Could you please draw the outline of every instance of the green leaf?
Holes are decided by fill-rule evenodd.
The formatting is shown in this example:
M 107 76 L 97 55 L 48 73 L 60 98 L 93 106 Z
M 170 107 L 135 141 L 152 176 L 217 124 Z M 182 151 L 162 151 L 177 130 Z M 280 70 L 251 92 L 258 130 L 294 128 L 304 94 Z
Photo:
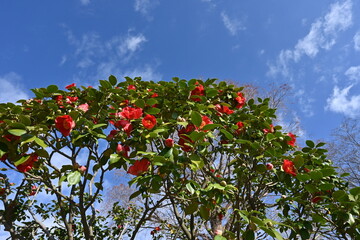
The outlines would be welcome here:
M 255 236 L 254 231 L 250 230 L 247 230 L 243 233 L 242 238 L 243 239 L 250 240 L 254 240 L 255 238 Z
M 75 171 L 70 173 L 67 175 L 67 180 L 69 184 L 70 185 L 74 185 L 80 182 L 81 177 L 81 173 L 79 171 Z
M 216 235 L 214 238 L 214 240 L 226 240 L 228 239 L 220 235 Z
M 103 80 L 99 80 L 100 84 L 103 88 L 108 89 L 112 88 L 112 86 L 109 81 Z
M 297 174 L 296 178 L 300 181 L 304 182 L 309 180 L 312 178 L 307 174 Z
M 273 229 L 272 230 L 273 232 L 276 238 L 276 239 L 281 240 L 285 239 L 282 237 L 282 236 L 277 230 Z
M 139 108 L 144 108 L 145 106 L 145 101 L 143 99 L 139 99 L 135 101 L 135 105 Z
M 156 104 L 157 104 L 158 101 L 154 98 L 149 98 L 151 99 L 146 100 L 146 105 L 152 106 Z
M 153 107 L 146 110 L 147 115 L 148 114 L 153 114 L 151 115 L 157 114 L 161 112 L 161 109 Z
M 25 144 L 26 143 L 32 142 L 34 141 L 36 137 L 32 135 L 27 134 L 23 134 L 25 135 L 22 135 L 21 140 L 21 145 Z
M 50 85 L 47 87 L 47 91 L 50 93 L 54 93 L 58 91 L 58 87 L 55 85 Z
M 208 124 L 206 125 L 201 129 L 205 131 L 208 130 L 212 130 L 218 127 L 219 127 L 223 126 L 219 124 Z
M 206 96 L 209 97 L 213 97 L 219 94 L 218 90 L 213 88 L 210 88 L 206 89 Z
M 222 132 L 224 134 L 227 139 L 232 140 L 233 139 L 233 135 L 229 132 L 224 129 L 221 129 L 220 132 Z
M 28 116 L 24 115 L 21 115 L 18 117 L 21 123 L 27 126 L 31 125 L 31 120 Z
M 312 171 L 310 172 L 309 173 L 309 174 L 311 178 L 311 179 L 315 180 L 319 180 L 323 178 L 323 176 L 322 172 L 318 171 Z
M 310 140 L 307 140 L 306 143 L 307 146 L 311 148 L 314 148 L 315 146 L 314 142 Z
M 202 159 L 197 155 L 196 154 L 192 154 L 190 157 L 191 162 L 190 166 L 193 171 L 195 171 L 204 167 L 204 163 Z
M 138 196 L 142 193 L 141 191 L 138 191 L 134 192 L 134 193 L 130 195 L 129 200 L 130 200 L 137 197 Z
M 110 158 L 109 164 L 113 164 L 119 161 L 120 159 L 119 155 L 117 154 L 112 154 L 111 153 Z
M 333 192 L 332 196 L 337 200 L 339 200 L 346 196 L 346 192 L 342 190 L 338 190 L 338 191 Z
M 192 203 L 186 207 L 185 210 L 184 209 L 186 215 L 189 215 L 195 213 L 198 208 L 198 204 L 196 203 Z
M 198 127 L 200 126 L 202 122 L 202 118 L 200 114 L 198 112 L 194 111 L 192 111 L 190 115 L 191 119 L 191 121 L 194 125 Z
M 208 220 L 209 219 L 210 211 L 210 210 L 203 205 L 200 207 L 200 215 L 204 220 Z
M 305 187 L 305 188 L 308 192 L 313 193 L 318 192 L 318 190 L 314 185 L 310 184 L 306 184 Z
M 22 129 L 9 129 L 8 132 L 13 135 L 16 136 L 21 136 L 26 133 L 26 130 Z
M 186 184 L 186 186 L 187 190 L 191 193 L 189 194 L 194 194 L 195 192 L 194 188 L 193 188 L 191 183 L 190 182 Z
M 22 157 L 13 164 L 16 166 L 17 166 L 25 162 L 29 159 L 30 155 L 27 155 Z
M 91 127 L 93 128 L 90 129 L 94 129 L 102 127 L 109 125 L 105 123 L 99 123 L 101 124 L 97 124 Z
M 356 188 L 352 188 L 350 191 L 351 194 L 355 196 L 359 195 L 360 193 L 360 187 L 354 187 Z
M 293 160 L 294 163 L 296 168 L 299 169 L 302 165 L 303 167 L 304 162 L 303 158 L 299 155 L 297 155 Z
M 46 144 L 45 143 L 42 139 L 36 137 L 35 140 L 36 143 L 43 148 L 47 148 L 49 146 Z
M 108 79 L 109 79 L 110 84 L 114 86 L 117 84 L 117 80 L 115 76 L 111 75 L 110 75 Z
M 335 185 L 331 183 L 327 183 L 319 185 L 319 189 L 323 190 L 321 191 L 325 191 L 332 190 L 335 186 Z

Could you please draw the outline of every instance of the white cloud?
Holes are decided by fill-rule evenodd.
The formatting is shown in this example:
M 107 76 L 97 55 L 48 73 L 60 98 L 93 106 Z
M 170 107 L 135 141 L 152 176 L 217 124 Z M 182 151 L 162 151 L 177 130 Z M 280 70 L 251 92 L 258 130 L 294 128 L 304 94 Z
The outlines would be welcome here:
M 11 102 L 15 103 L 17 101 L 21 99 L 29 99 L 29 97 L 27 93 L 23 90 L 23 86 L 21 84 L 21 80 L 22 80 L 21 76 L 13 72 L 11 72 L 0 77 L 0 82 L 1 90 L 2 90 L 0 94 L 0 103 Z
M 151 18 L 149 17 L 149 13 L 151 9 L 152 9 L 159 3 L 158 0 L 135 0 L 134 7 L 135 11 L 139 12 L 143 15 L 149 18 L 149 21 Z
M 59 64 L 59 66 L 63 66 L 66 62 L 67 60 L 67 56 L 65 55 L 63 55 Z
M 236 18 L 230 18 L 224 11 L 222 12 L 221 13 L 221 17 L 224 25 L 230 33 L 230 34 L 234 36 L 235 35 L 240 31 L 243 30 L 247 29 L 246 28 L 243 23 L 243 22 Z
M 90 2 L 90 0 L 80 0 L 81 4 L 84 5 L 88 5 Z
M 139 51 L 144 43 L 147 41 L 144 35 L 140 33 L 136 34 L 129 33 L 125 36 L 117 35 L 106 41 L 103 41 L 97 33 L 91 33 L 83 34 L 81 38 L 79 39 L 76 38 L 71 31 L 67 31 L 67 36 L 69 43 L 75 47 L 74 57 L 78 60 L 77 67 L 85 69 L 85 68 L 94 67 L 100 59 L 112 58 L 112 61 L 125 62 L 129 61 L 133 57 L 135 52 Z
M 139 49 L 144 42 L 146 42 L 146 38 L 141 34 L 139 34 L 135 36 L 129 36 L 118 46 L 121 55 L 124 55 L 128 53 L 132 53 Z
M 360 51 L 360 31 L 355 34 L 353 39 L 354 43 L 354 48 L 356 51 Z
M 97 33 L 87 33 L 78 38 L 69 30 L 66 32 L 69 43 L 75 48 L 72 56 L 67 55 L 67 62 L 74 60 L 76 61 L 76 65 L 79 69 L 79 72 L 75 75 L 73 80 L 88 85 L 94 85 L 94 82 L 100 79 L 104 79 L 110 75 L 114 75 L 119 77 L 126 76 L 132 76 L 130 77 L 140 76 L 147 80 L 156 80 L 160 79 L 161 75 L 156 73 L 155 69 L 158 64 L 156 61 L 154 65 L 149 64 L 133 65 L 133 60 L 141 50 L 147 41 L 146 37 L 140 33 L 135 33 L 131 28 L 126 35 L 117 35 L 107 40 L 103 40 Z
M 353 66 L 347 69 L 347 72 L 346 70 L 345 74 L 349 79 L 354 81 L 355 82 L 360 82 L 360 65 L 358 66 Z
M 295 94 L 296 98 L 297 97 L 300 109 L 307 117 L 310 117 L 314 115 L 313 106 L 315 100 L 314 99 L 309 97 L 306 93 L 304 89 L 299 89 Z
M 330 110 L 334 112 L 341 113 L 349 117 L 355 117 L 360 115 L 360 95 L 349 96 L 348 97 L 350 89 L 354 86 L 352 85 L 349 86 L 343 89 L 341 89 L 336 86 L 334 87 L 332 96 L 327 99 L 327 105 L 325 109 Z
M 352 25 L 352 0 L 347 0 L 342 2 L 337 2 L 331 5 L 329 12 L 325 16 L 318 19 L 312 24 L 309 33 L 303 38 L 298 41 L 293 50 L 281 50 L 281 51 L 275 64 L 269 64 L 269 68 L 268 75 L 274 76 L 279 73 L 286 77 L 291 77 L 288 64 L 291 61 L 297 62 L 305 55 L 313 59 L 318 54 L 321 49 L 328 50 L 332 48 L 336 42 L 339 32 L 344 31 Z

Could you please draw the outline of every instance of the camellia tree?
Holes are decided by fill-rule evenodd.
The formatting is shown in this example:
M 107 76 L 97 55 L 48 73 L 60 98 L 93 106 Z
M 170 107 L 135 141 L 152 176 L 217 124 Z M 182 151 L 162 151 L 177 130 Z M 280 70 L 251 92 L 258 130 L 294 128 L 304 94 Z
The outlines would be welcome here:
M 0 197 L 2 204 L 0 211 L 0 222 L 11 239 L 145 239 L 143 229 L 147 230 L 147 239 L 214 239 L 218 240 L 235 239 L 356 239 L 360 237 L 359 225 L 360 188 L 348 189 L 347 183 L 338 176 L 321 143 L 316 144 L 308 139 L 304 148 L 297 147 L 295 134 L 282 132 L 281 126 L 274 126 L 275 110 L 268 107 L 269 99 L 246 99 L 241 88 L 211 79 L 205 81 L 193 79 L 188 81 L 175 78 L 170 82 L 146 82 L 137 78 L 119 82 L 113 75 L 107 80 L 100 80 L 99 88 L 87 87 L 78 88 L 75 84 L 68 85 L 64 91 L 54 85 L 34 90 L 35 98 L 28 100 L 20 100 L 18 105 L 7 103 L 0 104 L 0 155 L 3 167 L 0 173 Z M 102 199 L 104 185 L 114 169 L 124 169 L 127 173 L 134 192 L 128 197 L 133 200 L 132 205 L 126 207 L 117 201 L 106 215 L 97 209 Z

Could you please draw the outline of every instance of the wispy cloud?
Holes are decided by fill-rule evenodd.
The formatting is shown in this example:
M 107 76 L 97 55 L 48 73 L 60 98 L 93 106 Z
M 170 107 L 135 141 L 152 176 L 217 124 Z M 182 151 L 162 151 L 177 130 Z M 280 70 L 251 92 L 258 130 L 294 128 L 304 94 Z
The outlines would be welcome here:
M 356 51 L 360 51 L 360 31 L 356 33 L 353 38 L 354 44 L 354 48 Z
M 148 18 L 150 20 L 152 19 L 149 14 L 152 9 L 157 5 L 159 4 L 159 1 L 157 0 L 135 0 L 134 5 L 134 7 L 135 11 L 140 13 L 144 16 Z
M 221 13 L 221 18 L 223 23 L 226 28 L 230 33 L 230 34 L 234 36 L 234 35 L 238 34 L 239 31 L 247 29 L 246 28 L 244 24 L 240 19 L 236 18 L 230 18 L 224 11 L 222 12 Z
M 275 63 L 276 64 L 269 64 L 269 68 L 268 75 L 275 76 L 279 73 L 285 77 L 291 78 L 291 73 L 289 67 L 289 63 L 292 61 L 296 63 L 304 56 L 307 56 L 313 58 L 318 54 L 321 49 L 328 50 L 332 48 L 335 44 L 339 33 L 346 30 L 351 26 L 353 21 L 352 14 L 352 0 L 346 0 L 332 4 L 329 11 L 325 16 L 318 19 L 312 24 L 309 33 L 303 38 L 299 40 L 293 49 L 282 50 L 279 55 Z
M 81 4 L 84 5 L 88 5 L 90 2 L 90 0 L 80 0 Z
M 357 95 L 349 96 L 349 92 L 353 85 L 351 85 L 343 89 L 341 89 L 336 86 L 334 87 L 332 96 L 327 99 L 327 106 L 324 108 L 326 109 L 334 112 L 341 113 L 349 117 L 355 117 L 360 116 L 360 95 Z
M 116 35 L 107 40 L 103 40 L 97 33 L 90 33 L 84 34 L 80 37 L 76 37 L 69 29 L 66 33 L 69 44 L 75 48 L 71 58 L 75 61 L 79 71 L 74 78 L 74 81 L 83 83 L 84 84 L 93 84 L 93 82 L 83 82 L 91 79 L 102 79 L 112 74 L 120 77 L 127 76 L 142 76 L 148 80 L 155 80 L 161 78 L 160 74 L 156 73 L 155 69 L 158 63 L 154 65 L 148 64 L 133 64 L 133 59 L 137 59 L 137 57 L 144 45 L 149 40 L 141 33 L 135 33 L 133 29 L 129 29 L 127 34 L 123 35 Z M 70 62 L 69 55 L 67 55 L 67 62 Z
M 347 72 L 346 70 L 345 74 L 348 78 L 356 83 L 356 82 L 360 82 L 360 65 L 358 66 L 353 66 L 347 69 Z
M 0 102 L 3 103 L 7 102 L 11 102 L 15 103 L 17 101 L 21 99 L 29 99 L 29 95 L 25 92 L 24 88 L 21 84 L 21 80 L 22 80 L 21 76 L 16 73 L 12 72 L 11 72 L 4 75 L 0 76 L 0 83 L 1 89 L 0 98 Z

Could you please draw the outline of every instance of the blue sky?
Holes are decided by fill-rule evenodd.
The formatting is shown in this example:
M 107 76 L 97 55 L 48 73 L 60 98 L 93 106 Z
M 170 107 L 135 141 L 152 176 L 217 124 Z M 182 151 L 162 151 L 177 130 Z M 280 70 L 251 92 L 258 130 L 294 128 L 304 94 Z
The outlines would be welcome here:
M 126 76 L 141 76 L 146 80 L 168 80 L 176 76 L 187 79 L 196 78 L 217 78 L 221 80 L 232 80 L 239 84 L 252 83 L 258 86 L 266 87 L 272 83 L 280 84 L 286 83 L 293 87 L 293 92 L 287 100 L 291 105 L 291 118 L 300 120 L 304 136 L 313 139 L 327 139 L 332 129 L 338 126 L 343 116 L 358 117 L 360 110 L 360 3 L 353 0 L 292 1 L 278 0 L 259 1 L 215 0 L 143 0 L 125 1 L 103 0 L 44 1 L 36 3 L 24 0 L 12 1 L 0 0 L 0 81 L 1 87 L 0 102 L 11 101 L 32 96 L 29 89 L 54 84 L 62 86 L 75 82 L 79 85 L 95 85 L 99 79 L 106 79 L 111 73 L 119 78 Z
M 215 78 L 234 81 L 241 85 L 250 83 L 266 88 L 271 84 L 289 84 L 293 89 L 291 94 L 286 100 L 290 105 L 290 113 L 285 121 L 299 120 L 303 129 L 300 133 L 305 138 L 328 140 L 332 129 L 338 127 L 343 117 L 360 117 L 360 3 L 355 0 L 305 0 L 299 1 L 277 0 L 181 0 L 137 0 L 129 1 L 107 0 L 35 1 L 22 0 L 10 1 L 0 0 L 0 102 L 15 101 L 22 98 L 30 98 L 32 94 L 29 89 L 56 84 L 62 87 L 74 82 L 80 85 L 95 85 L 99 79 L 106 79 L 111 73 L 119 78 L 141 76 L 146 80 L 169 80 L 175 76 L 186 79 L 197 78 Z

